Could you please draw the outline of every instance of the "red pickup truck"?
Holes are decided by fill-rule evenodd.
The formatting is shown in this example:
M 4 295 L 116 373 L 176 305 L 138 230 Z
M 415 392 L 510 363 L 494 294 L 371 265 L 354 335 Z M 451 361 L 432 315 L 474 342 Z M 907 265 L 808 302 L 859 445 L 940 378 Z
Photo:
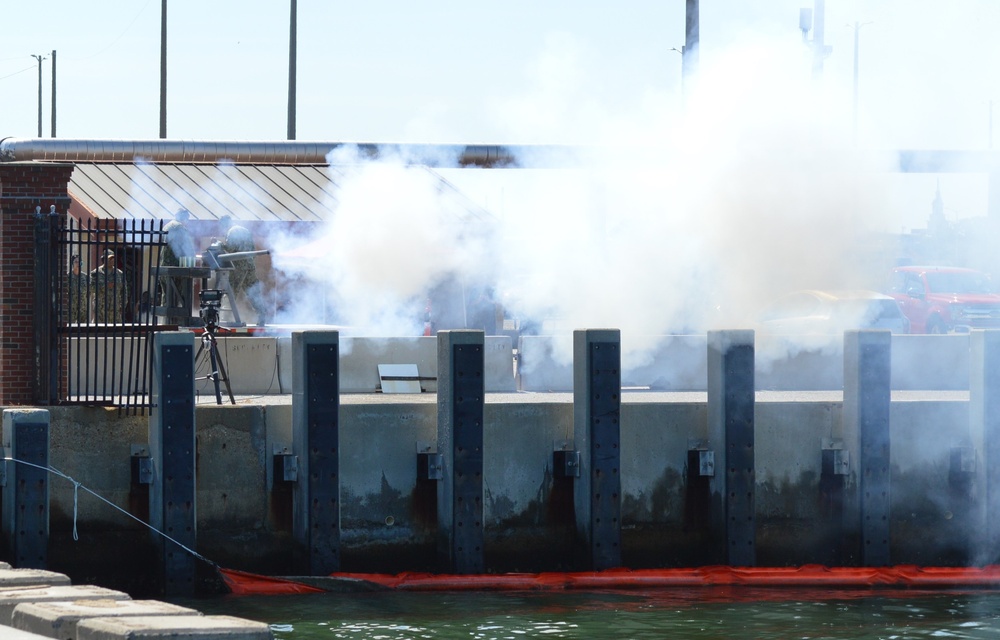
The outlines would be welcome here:
M 974 328 L 1000 328 L 1000 294 L 996 293 L 987 274 L 973 269 L 943 266 L 905 266 L 893 269 L 887 293 L 897 300 L 904 314 L 910 321 L 911 333 L 933 333 L 966 332 Z

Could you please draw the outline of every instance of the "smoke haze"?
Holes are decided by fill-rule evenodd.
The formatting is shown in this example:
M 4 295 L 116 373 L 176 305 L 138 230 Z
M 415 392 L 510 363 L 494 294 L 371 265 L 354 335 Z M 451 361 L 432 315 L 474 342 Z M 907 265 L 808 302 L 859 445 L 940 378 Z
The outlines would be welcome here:
M 363 164 L 341 152 L 329 162 L 340 171 L 337 213 L 319 242 L 327 251 L 302 265 L 275 255 L 275 267 L 319 281 L 334 294 L 342 322 L 378 334 L 420 335 L 424 293 L 456 273 L 467 284 L 490 278 L 510 317 L 533 322 L 542 333 L 588 327 L 620 327 L 631 349 L 642 353 L 669 334 L 720 328 L 752 328 L 759 307 L 791 289 L 877 287 L 883 271 L 853 257 L 861 237 L 884 224 L 888 209 L 871 175 L 892 168 L 892 156 L 860 173 L 850 154 L 850 129 L 824 112 L 831 88 L 816 92 L 797 36 L 782 41 L 746 39 L 723 52 L 702 52 L 700 74 L 687 80 L 683 97 L 651 90 L 631 109 L 614 113 L 588 95 L 578 44 L 554 37 L 532 74 L 535 84 L 525 95 L 511 98 L 499 111 L 524 138 L 534 140 L 570 139 L 577 130 L 593 132 L 577 167 L 443 171 L 457 186 L 491 183 L 498 196 L 483 203 L 499 217 L 497 225 L 460 217 L 443 203 L 446 193 L 433 175 L 398 158 Z

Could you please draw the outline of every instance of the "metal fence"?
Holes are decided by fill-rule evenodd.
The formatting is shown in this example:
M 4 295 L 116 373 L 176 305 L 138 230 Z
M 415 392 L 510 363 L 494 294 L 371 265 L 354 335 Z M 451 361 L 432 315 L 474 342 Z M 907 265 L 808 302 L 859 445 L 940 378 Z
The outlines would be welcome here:
M 155 309 L 159 276 L 158 258 L 165 241 L 162 220 L 91 220 L 81 224 L 70 216 L 60 222 L 52 221 L 47 275 L 51 285 L 53 341 L 51 388 L 56 404 L 66 404 L 119 407 L 126 414 L 143 414 L 151 405 L 152 340 L 154 333 L 168 327 L 158 326 Z M 46 240 L 36 235 L 36 253 L 44 253 Z M 46 274 L 36 273 L 36 278 L 45 278 Z

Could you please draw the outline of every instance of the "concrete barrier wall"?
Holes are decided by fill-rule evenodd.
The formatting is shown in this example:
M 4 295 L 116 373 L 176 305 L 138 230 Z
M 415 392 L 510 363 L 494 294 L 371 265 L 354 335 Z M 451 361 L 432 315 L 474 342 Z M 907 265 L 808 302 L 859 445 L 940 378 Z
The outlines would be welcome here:
M 437 389 L 437 344 L 435 337 L 408 338 L 341 338 L 341 393 L 373 393 L 381 389 L 378 364 L 416 364 L 422 390 L 433 394 Z M 278 395 L 292 393 L 292 360 L 291 337 L 221 336 L 216 339 L 218 356 L 227 374 L 234 395 Z M 118 380 L 123 373 L 104 354 L 128 354 L 138 369 L 138 363 L 145 362 L 143 352 L 145 340 L 127 338 L 97 338 L 71 343 L 71 358 L 70 393 L 76 395 L 85 385 L 93 393 L 95 389 L 120 388 Z M 515 390 L 512 342 L 508 336 L 486 337 L 485 383 L 487 392 L 510 392 Z M 214 396 L 215 389 L 210 360 L 202 342 L 195 341 L 200 353 L 196 353 L 196 391 L 199 396 Z M 219 385 L 224 398 L 227 392 L 224 384 Z M 79 378 L 75 372 L 78 366 L 80 370 Z
M 509 336 L 486 337 L 486 391 L 492 393 L 518 390 L 536 392 L 572 392 L 572 336 L 523 336 L 519 339 L 515 379 L 514 354 Z M 892 337 L 892 388 L 899 390 L 967 390 L 969 386 L 969 335 L 901 335 Z M 756 385 L 758 389 L 787 390 L 820 390 L 843 389 L 843 352 L 839 345 L 807 348 L 786 337 L 757 336 Z M 436 337 L 407 338 L 341 338 L 341 393 L 372 393 L 381 389 L 378 364 L 416 364 L 422 390 L 431 394 L 437 391 Z M 628 335 L 623 338 L 622 387 L 647 387 L 655 390 L 702 391 L 706 389 L 706 340 L 704 335 L 672 336 L 643 341 L 658 345 L 653 350 L 639 355 L 629 349 Z M 235 395 L 277 395 L 291 393 L 291 337 L 219 337 L 218 350 Z M 94 389 L 94 379 L 107 385 L 120 371 L 105 366 L 103 355 L 107 348 L 141 357 L 143 342 L 122 338 L 116 339 L 94 338 L 84 350 L 72 349 L 73 363 L 96 368 L 89 384 Z M 198 361 L 196 390 L 202 397 L 214 395 L 214 382 L 206 377 L 212 372 L 204 355 Z M 70 392 L 76 394 L 79 384 L 75 374 L 70 376 Z
M 436 407 L 434 395 L 392 396 L 346 394 L 340 407 L 343 571 L 435 570 L 435 482 L 417 479 L 416 452 L 436 439 Z M 487 568 L 491 571 L 560 570 L 574 567 L 572 479 L 556 476 L 552 452 L 572 445 L 572 397 L 561 394 L 514 394 L 486 403 L 484 443 L 484 526 Z M 274 454 L 291 445 L 291 406 L 209 405 L 197 407 L 197 509 L 198 551 L 223 566 L 275 574 L 287 573 L 300 553 L 291 538 L 291 491 L 274 472 Z M 708 510 L 689 484 L 688 452 L 695 442 L 705 444 L 707 413 L 704 394 L 658 394 L 624 393 L 621 421 L 622 560 L 628 566 L 682 566 L 712 560 L 717 544 L 707 538 L 698 514 Z M 830 562 L 820 479 L 823 440 L 838 436 L 842 406 L 837 398 L 809 400 L 793 398 L 758 401 L 755 408 L 758 551 L 761 564 Z M 968 536 L 975 500 L 957 496 L 950 465 L 953 448 L 969 442 L 968 402 L 963 400 L 892 402 L 893 528 L 911 534 L 893 539 L 894 562 L 935 565 L 974 553 L 977 541 Z M 67 407 L 52 409 L 51 464 L 127 511 L 142 516 L 148 488 L 134 485 L 129 463 L 137 445 L 145 444 L 145 418 L 118 417 L 115 411 Z M 51 480 L 53 570 L 92 577 L 125 566 L 143 567 L 143 557 L 153 554 L 148 530 L 127 517 L 58 478 Z M 72 541 L 74 507 L 80 540 Z M 101 585 L 125 587 L 109 576 Z
M 805 341 L 798 337 L 757 335 L 756 340 L 755 382 L 757 389 L 780 390 L 834 390 L 843 388 L 843 345 L 824 340 Z M 892 388 L 898 390 L 969 390 L 969 334 L 948 335 L 893 335 L 892 340 Z M 706 390 L 706 338 L 702 335 L 668 336 L 640 341 L 654 346 L 638 355 L 635 345 L 630 352 L 628 336 L 623 336 L 622 387 L 642 387 L 671 391 Z M 519 390 L 538 392 L 552 391 L 570 392 L 573 384 L 571 336 L 521 336 L 518 342 L 517 380 Z

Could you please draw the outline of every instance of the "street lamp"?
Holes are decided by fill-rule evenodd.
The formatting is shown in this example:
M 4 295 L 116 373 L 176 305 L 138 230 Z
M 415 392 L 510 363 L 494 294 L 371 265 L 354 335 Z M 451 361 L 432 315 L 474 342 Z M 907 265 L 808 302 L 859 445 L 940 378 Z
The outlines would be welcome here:
M 32 57 L 36 59 L 38 63 L 38 130 L 37 137 L 41 139 L 42 135 L 42 61 L 46 59 L 46 57 L 39 54 L 32 54 Z

